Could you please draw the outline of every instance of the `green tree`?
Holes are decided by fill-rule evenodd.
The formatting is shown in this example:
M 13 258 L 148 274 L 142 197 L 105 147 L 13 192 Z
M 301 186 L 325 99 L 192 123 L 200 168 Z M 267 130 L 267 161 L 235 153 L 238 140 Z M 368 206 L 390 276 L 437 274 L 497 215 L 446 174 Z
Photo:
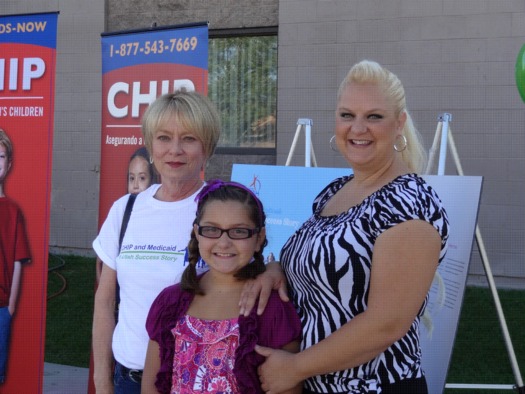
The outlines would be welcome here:
M 222 135 L 218 145 L 228 147 L 257 146 L 275 147 L 275 123 L 277 92 L 277 36 L 245 36 L 211 39 L 209 45 L 209 61 L 208 94 L 220 111 L 222 120 Z

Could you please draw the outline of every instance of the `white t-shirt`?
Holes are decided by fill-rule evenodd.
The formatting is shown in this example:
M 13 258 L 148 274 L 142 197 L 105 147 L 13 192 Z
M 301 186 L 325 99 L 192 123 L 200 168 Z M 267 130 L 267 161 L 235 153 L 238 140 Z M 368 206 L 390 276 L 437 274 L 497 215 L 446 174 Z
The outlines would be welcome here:
M 117 271 L 117 277 L 120 288 L 120 298 L 119 319 L 113 335 L 113 351 L 115 359 L 121 364 L 131 369 L 143 369 L 149 338 L 145 328 L 145 322 L 152 302 L 163 288 L 179 282 L 186 264 L 185 254 L 196 212 L 195 194 L 183 200 L 174 202 L 162 202 L 153 197 L 160 186 L 156 183 L 137 196 L 124 237 L 120 254 L 118 248 L 118 242 L 122 220 L 129 195 L 124 196 L 114 203 L 97 237 L 93 243 L 93 247 L 99 258 L 110 268 Z M 200 266 L 199 273 L 205 267 Z

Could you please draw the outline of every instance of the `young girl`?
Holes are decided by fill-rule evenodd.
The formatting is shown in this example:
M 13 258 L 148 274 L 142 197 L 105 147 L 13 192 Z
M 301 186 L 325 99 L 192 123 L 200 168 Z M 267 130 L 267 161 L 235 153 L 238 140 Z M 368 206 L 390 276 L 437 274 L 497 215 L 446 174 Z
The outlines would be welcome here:
M 265 216 L 261 202 L 250 190 L 241 184 L 216 180 L 208 183 L 197 196 L 197 212 L 188 248 L 189 254 L 189 264 L 184 272 L 181 283 L 164 289 L 153 303 L 145 325 L 150 337 L 142 380 L 142 393 L 176 393 L 180 394 L 206 392 L 243 393 L 262 393 L 256 368 L 265 360 L 253 350 L 256 344 L 297 352 L 301 329 L 297 314 L 292 304 L 282 302 L 276 291 L 271 297 L 263 315 L 258 316 L 254 307 L 249 317 L 239 316 L 239 302 L 245 279 L 255 277 L 265 270 L 263 251 L 266 244 Z M 195 265 L 200 257 L 207 263 L 209 270 L 201 275 L 197 275 Z M 301 393 L 301 388 L 297 387 L 289 393 Z

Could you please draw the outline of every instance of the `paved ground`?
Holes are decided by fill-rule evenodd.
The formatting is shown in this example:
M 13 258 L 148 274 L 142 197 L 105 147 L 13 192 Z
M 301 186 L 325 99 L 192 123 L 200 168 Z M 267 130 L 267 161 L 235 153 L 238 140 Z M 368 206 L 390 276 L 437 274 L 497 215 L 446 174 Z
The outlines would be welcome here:
M 82 368 L 48 363 L 44 363 L 43 394 L 87 394 L 87 386 L 89 370 L 86 368 Z

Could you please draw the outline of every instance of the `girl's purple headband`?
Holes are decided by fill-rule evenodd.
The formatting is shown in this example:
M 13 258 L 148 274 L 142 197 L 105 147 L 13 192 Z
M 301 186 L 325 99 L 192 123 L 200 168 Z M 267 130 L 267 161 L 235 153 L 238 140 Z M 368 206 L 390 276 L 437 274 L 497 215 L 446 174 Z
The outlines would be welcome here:
M 223 187 L 230 186 L 246 191 L 255 201 L 257 205 L 259 214 L 259 224 L 261 228 L 264 227 L 263 218 L 263 211 L 261 202 L 258 197 L 254 194 L 252 190 L 240 183 L 236 182 L 226 182 L 219 179 L 208 181 L 202 189 L 197 195 L 195 200 L 199 206 L 203 199 L 210 193 Z

